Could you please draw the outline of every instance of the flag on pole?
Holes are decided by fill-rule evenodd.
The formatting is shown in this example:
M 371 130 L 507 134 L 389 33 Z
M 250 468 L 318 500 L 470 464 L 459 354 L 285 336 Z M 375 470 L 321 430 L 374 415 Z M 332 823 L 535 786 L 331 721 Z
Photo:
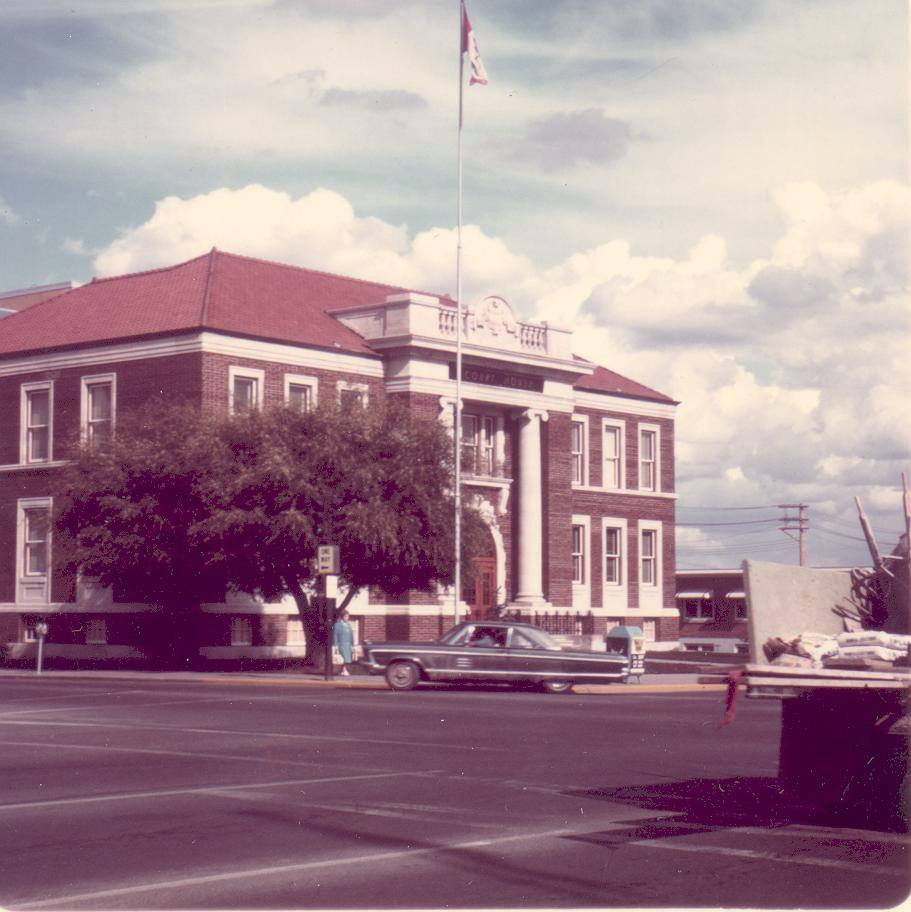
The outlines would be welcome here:
M 468 16 L 464 0 L 461 1 L 462 20 L 462 26 L 461 49 L 463 55 L 467 52 L 471 71 L 469 85 L 477 84 L 486 85 L 488 81 L 487 74 L 480 56 L 479 47 Z

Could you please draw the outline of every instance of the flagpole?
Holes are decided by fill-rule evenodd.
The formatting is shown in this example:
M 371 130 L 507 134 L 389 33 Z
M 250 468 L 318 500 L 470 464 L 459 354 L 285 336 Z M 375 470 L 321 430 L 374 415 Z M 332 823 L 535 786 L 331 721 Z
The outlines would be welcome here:
M 461 575 L 461 450 L 462 428 L 461 420 L 462 334 L 463 329 L 461 256 L 462 252 L 462 207 L 463 185 L 462 146 L 464 67 L 464 0 L 459 0 L 459 98 L 457 160 L 458 180 L 456 278 L 456 301 L 457 309 L 456 332 L 456 386 L 454 411 L 455 415 L 455 515 L 454 519 L 455 539 L 454 572 L 454 620 L 457 625 L 460 621 Z

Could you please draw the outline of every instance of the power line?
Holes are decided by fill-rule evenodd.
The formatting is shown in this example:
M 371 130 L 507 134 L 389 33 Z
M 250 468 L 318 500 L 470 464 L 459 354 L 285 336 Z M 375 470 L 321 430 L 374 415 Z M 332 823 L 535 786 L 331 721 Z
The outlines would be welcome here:
M 757 524 L 778 522 L 779 520 L 775 518 L 768 518 L 770 519 L 753 520 L 734 522 L 710 522 L 706 523 L 698 522 L 676 522 L 677 527 L 703 527 L 726 526 L 736 526 Z
M 778 509 L 779 505 L 775 504 L 768 504 L 766 505 L 731 507 L 706 507 L 678 505 L 678 509 L 688 510 L 709 511 L 729 511 L 748 510 L 771 509 Z

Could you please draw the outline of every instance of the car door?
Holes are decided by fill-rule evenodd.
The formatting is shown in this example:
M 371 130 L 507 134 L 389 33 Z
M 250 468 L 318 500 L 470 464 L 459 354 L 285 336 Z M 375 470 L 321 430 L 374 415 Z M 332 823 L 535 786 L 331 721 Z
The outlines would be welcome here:
M 482 624 L 476 624 L 471 627 L 464 647 L 455 658 L 455 668 L 467 680 L 503 680 L 507 678 L 507 628 Z
M 533 679 L 541 675 L 546 675 L 565 670 L 561 662 L 561 655 L 559 651 L 548 650 L 535 640 L 528 636 L 521 628 L 510 628 L 507 653 L 509 668 L 514 679 Z

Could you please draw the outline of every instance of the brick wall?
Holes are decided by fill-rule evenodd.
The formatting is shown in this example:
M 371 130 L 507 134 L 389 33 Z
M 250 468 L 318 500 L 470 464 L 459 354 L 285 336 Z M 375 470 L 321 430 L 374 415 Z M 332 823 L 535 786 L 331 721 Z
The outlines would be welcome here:
M 284 402 L 285 374 L 312 376 L 317 379 L 317 401 L 326 397 L 335 398 L 337 394 L 337 381 L 367 384 L 369 401 L 377 402 L 385 400 L 385 386 L 382 378 L 364 376 L 342 371 L 332 371 L 277 362 L 209 353 L 202 354 L 201 372 L 202 399 L 206 407 L 213 408 L 223 413 L 227 412 L 229 404 L 229 368 L 233 366 L 265 371 L 263 398 L 265 406 L 278 405 Z M 373 367 L 377 362 L 365 357 L 364 364 Z
M 542 425 L 542 450 L 544 521 L 543 547 L 544 553 L 544 596 L 554 606 L 568 606 L 572 605 L 571 516 L 573 511 L 571 495 L 571 417 L 568 413 L 551 412 L 548 421 Z

